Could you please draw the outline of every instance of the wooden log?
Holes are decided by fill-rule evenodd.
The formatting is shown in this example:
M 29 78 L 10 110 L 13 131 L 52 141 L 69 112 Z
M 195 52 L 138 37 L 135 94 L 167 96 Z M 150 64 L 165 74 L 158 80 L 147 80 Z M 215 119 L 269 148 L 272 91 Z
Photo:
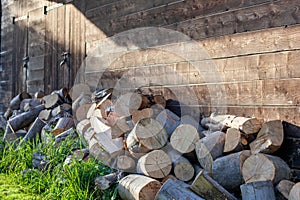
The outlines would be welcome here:
M 245 161 L 242 167 L 242 172 L 243 178 L 246 183 L 249 183 L 257 181 L 265 181 L 270 180 L 275 184 L 284 179 L 289 179 L 291 171 L 288 165 L 280 158 L 276 156 L 266 155 L 268 154 L 257 153 L 259 154 L 252 155 L 248 158 Z
M 46 94 L 42 91 L 40 90 L 34 93 L 34 98 L 37 99 L 43 98 L 45 95 Z
M 81 94 L 76 100 L 75 98 L 73 102 L 72 103 L 72 109 L 73 113 L 76 113 L 76 111 L 78 108 L 80 106 L 84 104 L 90 104 L 92 103 L 90 95 L 86 94 Z
M 69 92 L 69 93 L 71 97 L 74 101 L 80 97 L 81 95 L 84 96 L 86 94 L 90 96 L 91 92 L 90 87 L 86 84 L 81 83 L 79 84 L 75 84 L 71 89 Z
M 91 104 L 84 104 L 80 106 L 79 106 L 77 110 L 76 109 L 75 117 L 76 115 L 76 120 L 81 121 L 87 118 L 87 114 L 91 106 Z
M 21 92 L 23 93 L 20 93 L 11 100 L 10 103 L 9 107 L 13 110 L 19 110 L 20 108 L 21 101 L 24 99 L 31 99 L 31 95 L 26 92 Z
M 35 107 L 41 104 L 41 103 L 40 99 L 23 99 L 21 102 L 19 109 L 23 112 L 26 112 Z
M 205 199 L 224 200 L 224 199 L 233 200 L 238 200 L 214 180 L 204 171 L 200 171 L 200 173 L 198 174 L 193 182 L 189 188 L 197 194 L 204 198 Z
M 217 158 L 221 156 L 223 152 L 225 140 L 225 133 L 219 131 L 213 133 L 208 136 L 201 139 L 196 143 L 195 151 L 199 162 L 202 167 L 208 172 L 211 172 L 212 168 L 213 161 Z
M 58 94 L 54 93 L 55 94 L 48 95 L 44 97 L 43 96 L 43 100 L 45 108 L 50 109 L 54 108 L 55 107 L 64 103 L 60 96 Z
M 92 127 L 88 127 L 90 128 L 87 128 L 85 132 L 84 132 L 82 136 L 83 136 L 83 138 L 87 141 L 88 145 L 90 143 L 92 139 L 95 134 L 95 132 L 93 128 Z M 94 139 L 94 140 L 98 141 L 95 139 Z
M 7 120 L 12 116 L 13 112 L 13 111 L 10 107 L 8 108 L 7 109 L 3 116 L 5 116 L 3 117 Z
M 251 154 L 250 150 L 245 150 L 243 151 L 231 154 L 218 158 L 213 162 L 212 171 L 212 175 L 213 179 L 217 181 L 221 186 L 230 191 L 235 191 L 240 189 L 239 187 L 243 182 L 243 178 L 241 170 L 242 170 L 242 166 L 244 162 Z
M 180 124 L 189 124 L 195 127 L 199 133 L 200 138 L 201 137 L 204 137 L 203 133 L 202 135 L 201 132 L 202 131 L 206 130 L 191 116 L 189 115 L 185 115 L 181 117 L 181 121 Z
M 269 121 L 263 124 L 263 125 L 257 136 L 257 137 L 251 144 L 250 142 L 250 147 L 252 154 L 255 154 L 260 152 L 263 153 L 273 153 L 278 150 L 283 142 L 284 136 L 283 128 L 282 123 L 280 120 L 272 120 L 274 121 Z
M 51 115 L 54 117 L 58 115 L 62 115 L 65 116 L 66 114 L 67 113 L 71 115 L 72 113 L 72 106 L 70 104 L 64 103 L 52 109 Z
M 45 109 L 46 108 L 42 105 L 38 105 L 40 106 L 37 106 L 33 109 L 27 112 L 25 112 L 15 117 L 8 120 L 8 122 L 11 128 L 15 131 L 19 130 L 20 129 L 24 128 L 30 125 L 38 116 L 41 111 Z
M 228 130 L 227 128 L 225 141 L 224 148 L 224 153 L 233 152 L 237 152 L 242 150 L 248 143 L 248 142 L 245 136 L 244 138 L 242 131 L 241 133 L 238 129 L 233 128 L 229 128 Z
M 97 105 L 98 104 L 95 103 L 91 104 L 86 116 L 87 119 L 90 119 L 93 115 L 95 110 L 96 110 Z
M 167 142 L 168 138 L 168 136 L 165 130 L 159 122 L 154 119 L 150 118 L 144 118 L 139 121 L 128 135 L 132 135 L 134 140 L 133 141 L 127 140 L 127 147 L 130 148 L 138 143 L 139 143 L 147 149 L 151 150 L 155 149 L 159 149 L 163 147 Z
M 89 143 L 89 151 L 91 155 L 92 156 L 96 159 L 101 161 L 102 162 L 106 165 L 109 166 L 111 164 L 112 160 L 112 158 L 110 154 L 106 152 L 103 148 L 98 142 L 95 138 L 92 137 Z
M 295 183 L 288 180 L 281 180 L 277 185 L 275 188 L 275 193 L 277 197 L 277 199 L 287 199 L 289 198 L 289 194 L 292 188 L 295 184 Z
M 153 200 L 161 187 L 161 183 L 158 181 L 154 179 L 145 176 L 132 174 L 127 176 L 120 180 L 118 187 L 118 192 L 122 200 Z
M 137 166 L 137 172 L 154 178 L 163 178 L 167 176 L 171 172 L 172 166 L 172 162 L 169 157 L 164 151 L 160 150 L 153 150 L 140 158 L 138 161 Z
M 161 95 L 155 95 L 153 98 L 153 99 L 155 103 L 156 104 L 161 105 L 164 109 L 166 106 L 166 99 Z
M 123 178 L 124 177 L 124 173 L 122 172 L 116 172 L 102 176 L 100 176 L 95 179 L 95 183 L 96 187 L 100 189 L 101 190 L 105 190 L 109 188 L 119 180 Z
M 131 110 L 135 110 L 140 108 L 142 102 L 142 98 L 140 94 L 134 93 L 127 93 L 122 95 L 121 95 L 114 104 L 115 112 L 119 114 L 121 116 L 130 116 L 131 114 Z
M 194 151 L 196 143 L 198 142 L 200 138 L 198 132 L 194 126 L 187 124 L 183 124 L 181 125 L 180 125 L 176 128 L 171 136 L 170 141 L 172 147 L 182 154 L 187 153 Z
M 300 182 L 299 182 L 295 184 L 292 188 L 289 194 L 289 198 L 287 199 L 292 200 L 299 200 L 300 194 Z
M 272 181 L 256 181 L 254 182 L 253 182 L 241 185 L 240 190 L 241 188 L 242 198 L 244 200 L 263 200 L 261 199 L 276 200 L 273 186 Z
M 91 127 L 93 127 L 93 129 L 94 129 L 96 133 L 100 133 L 109 131 L 111 128 L 103 123 L 100 118 L 96 117 L 95 118 L 94 116 L 90 118 Z
M 123 149 L 123 141 L 121 138 L 117 139 L 112 139 L 111 137 L 110 130 L 109 130 L 105 132 L 96 132 L 95 130 L 95 135 L 94 133 L 93 138 L 95 138 L 104 150 L 108 153 L 113 157 L 116 157 Z
M 126 172 L 131 172 L 133 173 L 136 169 L 136 162 L 134 158 L 129 155 L 121 155 L 117 157 L 117 167 L 118 169 L 123 171 Z
M 155 200 L 160 200 L 179 199 L 198 200 L 205 200 L 194 193 L 188 188 L 189 186 L 189 185 L 181 181 L 177 180 L 168 179 L 163 185 L 156 195 Z
M 105 99 L 98 108 L 101 110 L 101 115 L 104 116 L 102 117 L 106 119 L 107 118 L 110 111 L 110 109 L 113 105 L 112 101 L 109 99 Z
M 180 117 L 179 117 L 175 114 L 169 110 L 168 109 L 164 109 L 156 118 L 156 120 L 160 122 L 161 124 L 165 129 L 169 137 L 170 137 L 175 129 L 179 126 L 180 122 Z
M 75 127 L 74 121 L 73 118 L 67 117 L 62 117 L 64 118 L 60 118 L 57 123 L 52 132 L 54 136 L 56 136 L 61 133 L 73 127 Z
M 132 117 L 132 121 L 135 125 L 139 120 L 146 118 L 151 118 L 153 115 L 153 110 L 150 108 L 146 108 L 142 110 L 133 110 L 131 111 Z
M 206 123 L 209 123 L 220 124 L 226 127 L 235 128 L 241 131 L 246 134 L 252 134 L 257 133 L 260 129 L 262 124 L 261 121 L 256 118 L 241 117 L 232 115 L 212 115 L 207 119 Z M 205 126 L 205 123 L 201 121 L 201 125 Z
M 81 136 L 83 136 L 85 131 L 90 127 L 91 127 L 90 121 L 87 119 L 81 121 L 77 124 L 76 129 Z
M 60 142 L 64 140 L 68 137 L 73 136 L 71 137 L 76 137 L 77 135 L 74 129 L 75 128 L 71 128 L 61 133 L 56 136 L 55 137 L 55 142 L 59 143 Z
M 46 124 L 45 122 L 41 120 L 37 117 L 35 121 L 33 122 L 24 138 L 21 141 L 19 145 L 20 146 L 24 144 L 25 142 L 29 141 L 33 141 L 36 137 L 40 135 L 42 129 Z
M 38 117 L 40 120 L 47 121 L 51 118 L 51 114 L 52 110 L 44 109 L 46 110 L 42 110 L 39 114 Z
M 72 99 L 70 95 L 69 94 L 69 90 L 66 88 L 62 88 L 58 90 L 54 90 L 51 94 L 58 94 L 59 96 L 63 101 L 63 102 L 68 103 L 72 104 L 70 103 L 72 103 Z

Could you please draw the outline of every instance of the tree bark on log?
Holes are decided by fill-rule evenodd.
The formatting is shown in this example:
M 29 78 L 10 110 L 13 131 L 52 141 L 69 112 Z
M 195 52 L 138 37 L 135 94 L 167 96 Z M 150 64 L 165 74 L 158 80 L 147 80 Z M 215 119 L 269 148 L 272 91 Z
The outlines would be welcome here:
M 40 99 L 23 99 L 21 102 L 21 103 L 19 107 L 21 108 L 19 108 L 22 112 L 26 112 L 37 106 L 41 104 L 41 103 Z
M 55 135 L 55 140 L 57 143 L 62 141 L 66 139 L 68 137 L 72 135 L 72 137 L 76 137 L 77 135 L 74 129 L 75 128 L 71 128 L 63 132 L 56 136 Z
M 101 176 L 100 176 L 95 179 L 95 185 L 101 190 L 105 190 L 109 188 L 115 183 L 119 180 L 123 178 L 124 177 L 124 173 L 122 172 L 115 172 L 107 175 Z
M 73 118 L 65 117 L 61 118 L 60 118 L 57 123 L 52 132 L 54 136 L 56 136 L 61 133 L 75 126 Z
M 269 200 L 274 200 L 276 199 L 275 196 L 273 185 L 271 181 L 255 181 L 257 182 L 246 183 L 248 184 L 241 185 L 240 190 L 241 188 L 242 198 L 244 200 L 264 200 L 262 199 Z
M 292 200 L 299 200 L 300 194 L 300 182 L 299 182 L 295 184 L 292 188 L 289 194 L 289 198 L 287 199 Z
M 244 150 L 244 151 L 231 154 L 218 158 L 213 162 L 212 171 L 212 177 L 222 186 L 226 189 L 230 191 L 234 191 L 239 190 L 240 185 L 243 183 L 243 179 L 241 170 L 244 162 L 251 154 L 252 153 L 248 150 Z
M 172 166 L 172 162 L 169 157 L 164 151 L 160 150 L 153 150 L 140 158 L 138 161 L 137 166 L 137 172 L 155 178 L 163 178 L 167 176 L 171 172 Z
M 23 144 L 28 141 L 33 141 L 37 136 L 38 135 L 40 134 L 42 129 L 46 124 L 45 122 L 41 120 L 37 117 L 35 121 L 32 124 L 24 138 L 22 139 L 19 145 L 19 146 Z
M 188 188 L 189 186 L 189 185 L 181 181 L 177 180 L 168 179 L 163 185 L 156 195 L 155 200 L 167 200 L 174 199 L 198 200 L 204 200 L 204 199 L 194 193 Z
M 227 191 L 220 185 L 208 175 L 205 171 L 201 171 L 196 177 L 192 184 L 191 183 L 190 189 L 205 199 L 224 200 L 224 199 L 231 200 L 237 200 L 234 196 Z
M 183 154 L 192 152 L 195 148 L 195 144 L 199 141 L 200 138 L 198 132 L 194 126 L 187 124 L 183 124 L 181 125 L 180 125 L 176 128 L 171 136 L 170 141 L 171 144 L 174 149 Z
M 175 114 L 169 110 L 168 109 L 164 109 L 156 118 L 156 119 L 165 129 L 169 137 L 170 137 L 175 129 L 179 126 L 180 122 L 180 117 L 179 117 Z
M 206 171 L 210 173 L 212 169 L 212 165 L 214 160 L 222 155 L 224 147 L 225 139 L 225 133 L 218 131 L 219 132 L 215 132 L 210 135 L 199 140 L 196 144 L 195 150 L 198 160 L 200 164 Z
M 295 183 L 288 180 L 281 180 L 277 185 L 275 189 L 276 189 L 276 195 L 278 199 L 288 199 L 289 197 L 290 192 L 292 188 L 295 184 Z M 299 196 L 300 198 L 300 193 Z
M 23 92 L 19 94 L 13 98 L 10 102 L 10 103 L 9 107 L 13 110 L 19 110 L 20 108 L 21 101 L 24 99 L 30 99 L 32 98 L 31 95 L 26 92 Z
M 274 121 L 269 121 L 263 124 L 263 125 L 257 136 L 257 137 L 251 144 L 250 142 L 250 147 L 252 154 L 261 153 L 273 153 L 279 149 L 283 142 L 284 136 L 283 128 L 282 123 L 280 120 L 272 120 Z
M 260 153 L 254 155 L 252 155 L 248 158 L 245 161 L 242 167 L 242 172 L 243 178 L 246 183 L 249 183 L 259 181 L 265 181 L 270 180 L 275 184 L 284 179 L 289 179 L 291 171 L 289 167 L 282 159 L 278 157 Z
M 153 99 L 155 103 L 156 104 L 161 105 L 164 109 L 166 106 L 166 98 L 165 100 L 164 96 L 160 95 L 155 95 L 153 98 Z
M 123 200 L 153 200 L 161 187 L 161 183 L 158 181 L 154 179 L 145 176 L 132 174 L 127 176 L 120 180 L 118 187 L 118 192 L 120 196 Z
M 9 137 L 9 134 L 13 133 L 13 132 L 26 127 L 30 125 L 38 116 L 41 111 L 45 109 L 46 108 L 42 105 L 40 105 L 27 112 L 21 114 L 8 120 L 8 129 L 7 127 L 4 136 L 4 140 L 6 140 L 6 137 Z

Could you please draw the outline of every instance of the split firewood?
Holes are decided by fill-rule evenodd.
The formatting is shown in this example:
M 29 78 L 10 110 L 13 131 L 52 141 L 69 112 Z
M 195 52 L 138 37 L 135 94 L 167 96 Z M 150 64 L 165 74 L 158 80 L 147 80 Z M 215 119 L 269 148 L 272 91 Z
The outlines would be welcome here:
M 163 126 L 165 129 L 169 137 L 170 137 L 175 129 L 179 126 L 180 122 L 180 117 L 179 117 L 175 114 L 169 110 L 168 109 L 164 109 L 156 118 L 156 120 L 160 122 Z
M 92 103 L 94 104 L 91 104 L 89 109 L 88 110 L 87 115 L 86 113 L 86 118 L 89 119 L 93 116 L 94 116 L 94 112 L 97 108 L 97 104 L 96 103 Z
M 155 200 L 159 200 L 163 199 L 167 200 L 168 199 L 179 199 L 198 200 L 205 200 L 194 193 L 188 188 L 189 186 L 189 185 L 181 181 L 177 180 L 168 179 L 163 185 L 156 195 Z
M 99 188 L 101 190 L 105 190 L 109 188 L 119 180 L 123 178 L 126 175 L 122 172 L 113 172 L 113 173 L 106 175 L 97 177 L 95 180 L 95 184 L 97 188 Z
M 40 105 L 27 112 L 25 112 L 19 115 L 8 120 L 8 128 L 6 128 L 4 139 L 11 133 L 18 130 L 26 127 L 30 125 L 37 117 L 41 111 L 45 109 L 46 108 L 42 105 Z
M 60 96 L 57 94 L 56 93 L 49 95 L 45 96 L 42 98 L 45 106 L 45 108 L 50 109 L 51 109 L 64 103 Z
M 39 114 L 38 117 L 40 120 L 47 121 L 51 118 L 51 114 L 52 110 L 50 110 L 44 109 L 46 110 L 42 110 Z
M 110 133 L 109 129 L 107 132 L 96 132 L 95 130 L 95 135 L 94 133 L 93 138 L 95 138 L 104 150 L 108 153 L 113 157 L 115 157 L 119 154 L 120 154 L 123 149 L 123 139 L 121 138 L 112 139 Z
M 78 108 L 79 107 L 84 104 L 92 104 L 92 103 L 90 95 L 86 94 L 81 94 L 80 96 L 73 101 L 72 106 L 73 113 L 76 113 L 76 111 Z
M 101 118 L 95 117 L 94 116 L 90 118 L 91 127 L 93 127 L 93 129 L 94 129 L 96 133 L 106 132 L 110 131 L 111 128 L 101 121 Z
M 91 104 L 84 104 L 80 106 L 79 105 L 78 109 L 77 109 L 75 114 L 76 120 L 81 121 L 82 121 L 82 120 L 87 118 L 87 114 L 91 106 Z
M 288 199 L 289 197 L 290 192 L 292 188 L 295 184 L 295 183 L 288 180 L 281 180 L 277 185 L 275 189 L 276 189 L 276 195 L 278 199 Z
M 194 126 L 187 124 L 183 124 L 181 125 L 180 125 L 176 128 L 171 136 L 170 141 L 171 144 L 174 149 L 183 154 L 192 152 L 195 148 L 195 144 L 199 141 L 200 138 L 198 132 Z
M 130 116 L 131 114 L 131 110 L 135 110 L 139 109 L 142 103 L 142 98 L 140 94 L 136 93 L 128 93 L 121 95 L 114 104 L 114 108 L 116 113 L 117 113 L 121 116 Z
M 138 143 L 144 147 L 149 150 L 158 149 L 162 148 L 167 142 L 168 138 L 168 136 L 165 130 L 159 122 L 154 119 L 150 118 L 145 118 L 143 119 L 142 119 L 137 123 L 129 134 L 132 136 L 128 136 L 126 141 L 128 149 L 129 148 L 131 148 L 137 145 Z
M 168 145 L 162 149 L 165 153 L 167 153 L 171 160 L 172 161 L 173 171 L 176 178 L 182 181 L 188 181 L 192 179 L 194 175 L 194 168 L 190 161 L 186 158 L 181 155 L 181 154 L 171 147 L 170 143 L 169 145 Z
M 34 98 L 37 99 L 43 98 L 45 95 L 46 94 L 42 91 L 40 90 L 34 93 Z
M 121 170 L 125 172 L 135 172 L 136 168 L 136 162 L 134 158 L 128 154 L 124 154 L 126 155 L 121 155 L 117 157 L 117 169 Z
M 273 186 L 272 181 L 256 181 L 254 182 L 249 183 L 242 185 L 241 184 L 240 190 L 241 188 L 242 198 L 244 200 L 260 200 L 264 199 L 269 200 L 276 200 L 276 199 Z
M 257 153 L 259 154 L 252 155 L 248 158 L 245 161 L 242 167 L 242 172 L 243 178 L 246 183 L 249 183 L 257 181 L 263 181 L 270 180 L 275 184 L 284 179 L 289 179 L 291 171 L 288 165 L 280 158 L 276 156 L 266 155 L 268 154 Z
M 153 150 L 140 158 L 138 161 L 137 166 L 137 172 L 154 178 L 163 178 L 167 176 L 171 172 L 172 166 L 172 162 L 168 155 L 164 151 L 160 150 Z
M 292 188 L 289 194 L 289 198 L 287 199 L 292 200 L 299 200 L 300 194 L 300 182 L 299 182 L 295 184 Z
M 57 123 L 52 132 L 54 136 L 56 136 L 61 133 L 75 126 L 73 118 L 65 117 L 61 118 L 60 118 Z
M 56 90 L 52 91 L 51 95 L 52 94 L 58 94 L 61 99 L 66 103 L 70 103 L 70 104 L 72 103 L 72 99 L 70 95 L 69 96 L 69 92 L 67 88 L 61 88 L 60 90 Z
M 35 121 L 34 121 L 30 127 L 30 128 L 25 136 L 21 141 L 19 145 L 21 145 L 28 141 L 33 141 L 41 131 L 42 129 L 46 124 L 45 122 L 41 120 L 37 117 Z
M 113 105 L 112 101 L 109 99 L 105 99 L 101 104 L 99 109 L 101 110 L 101 115 L 104 116 L 102 117 L 106 119 L 107 118 L 110 111 L 110 109 Z
M 142 110 L 132 110 L 131 112 L 132 116 L 132 120 L 135 125 L 139 120 L 146 118 L 151 118 L 153 115 L 153 110 L 150 108 L 146 108 Z
M 231 154 L 218 158 L 213 162 L 212 171 L 212 177 L 221 185 L 226 189 L 231 191 L 240 190 L 239 186 L 243 183 L 243 178 L 241 170 L 244 162 L 251 154 L 250 150 L 245 150 L 243 151 Z
M 189 115 L 185 115 L 181 117 L 181 124 L 189 124 L 195 127 L 196 128 L 200 135 L 200 137 L 204 137 L 203 133 L 202 135 L 201 132 L 202 131 L 206 130 L 191 116 Z
M 161 95 L 155 95 L 153 98 L 153 99 L 155 103 L 156 104 L 161 105 L 164 109 L 166 106 L 166 99 Z
M 26 112 L 35 107 L 41 104 L 41 103 L 40 99 L 24 99 L 21 101 L 20 108 L 19 108 L 22 112 Z
M 76 129 L 78 131 L 79 135 L 83 136 L 86 130 L 91 127 L 90 121 L 87 119 L 81 121 L 77 124 Z
M 226 135 L 224 149 L 224 153 L 233 152 L 237 152 L 242 150 L 248 143 L 246 136 L 244 136 L 242 132 L 235 128 L 229 128 L 228 130 L 227 128 Z
M 13 110 L 19 110 L 20 108 L 21 101 L 24 99 L 31 99 L 32 97 L 27 92 L 23 92 L 19 94 L 13 98 L 10 102 L 10 103 L 9 107 Z
M 269 121 L 263 124 L 263 125 L 257 136 L 257 138 L 250 144 L 250 148 L 253 155 L 254 154 L 261 152 L 262 153 L 272 153 L 278 150 L 283 142 L 284 136 L 283 128 L 282 123 L 280 120 L 272 120 L 274 121 Z
M 121 199 L 128 200 L 133 200 L 131 199 L 138 200 L 153 200 L 161 187 L 161 183 L 158 181 L 154 179 L 145 176 L 132 174 L 127 176 L 120 180 L 118 187 L 118 192 L 121 198 Z
M 82 135 L 85 140 L 86 140 L 89 145 L 92 139 L 95 134 L 95 132 L 93 128 L 92 127 L 88 127 L 83 133 L 83 135 Z M 97 141 L 98 140 L 94 139 L 95 140 Z
M 112 158 L 110 154 L 106 152 L 103 148 L 98 142 L 95 138 L 92 137 L 89 143 L 89 151 L 91 155 L 92 156 L 96 159 L 99 160 L 104 163 L 104 164 L 109 166 L 111 164 L 112 160 Z
M 196 193 L 197 194 L 206 199 L 222 200 L 226 199 L 231 200 L 237 200 L 237 199 L 214 180 L 209 176 L 207 172 L 203 171 L 200 171 L 200 172 L 196 177 L 192 184 L 191 183 L 190 189 Z
M 214 160 L 222 155 L 224 147 L 225 139 L 225 133 L 218 131 L 219 132 L 215 132 L 210 135 L 199 140 L 196 144 L 195 150 L 198 160 L 200 164 L 206 171 L 210 173 L 212 169 L 212 165 Z

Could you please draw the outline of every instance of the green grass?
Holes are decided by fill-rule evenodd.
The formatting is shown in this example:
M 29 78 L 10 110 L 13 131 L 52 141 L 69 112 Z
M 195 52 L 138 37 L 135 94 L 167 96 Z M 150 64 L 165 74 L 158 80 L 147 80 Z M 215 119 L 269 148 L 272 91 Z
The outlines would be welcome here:
M 34 143 L 27 143 L 17 149 L 15 144 L 0 143 L 0 173 L 1 177 L 0 188 L 0 199 L 38 199 L 42 196 L 42 199 L 51 199 L 74 200 L 78 199 L 82 200 L 87 199 L 105 199 L 103 200 L 117 199 L 116 186 L 113 187 L 105 191 L 101 191 L 96 188 L 94 184 L 94 179 L 98 176 L 110 173 L 113 170 L 105 166 L 99 161 L 90 158 L 87 162 L 75 160 L 69 165 L 63 165 L 65 158 L 75 149 L 81 149 L 85 146 L 84 141 L 79 138 L 70 138 L 57 144 L 52 140 L 46 144 L 42 143 L 32 144 Z M 46 156 L 49 163 L 45 170 L 32 169 L 32 156 L 34 152 L 39 152 Z

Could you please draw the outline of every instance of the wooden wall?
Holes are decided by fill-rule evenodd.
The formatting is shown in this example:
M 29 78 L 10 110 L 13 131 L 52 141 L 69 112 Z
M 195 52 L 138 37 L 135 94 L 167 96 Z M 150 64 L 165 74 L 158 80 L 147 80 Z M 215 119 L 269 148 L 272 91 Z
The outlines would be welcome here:
M 194 40 L 206 54 L 198 59 L 194 60 L 187 60 L 171 52 L 167 52 L 156 49 L 146 49 L 127 52 L 112 63 L 102 77 L 98 77 L 97 71 L 99 63 L 95 62 L 94 70 L 84 74 L 101 87 L 113 87 L 120 78 L 129 81 L 137 77 L 162 83 L 159 87 L 151 86 L 167 96 L 173 97 L 170 89 L 182 98 L 189 98 L 191 91 L 197 98 L 197 104 L 193 103 L 193 107 L 203 113 L 208 114 L 215 111 L 248 116 L 255 116 L 267 119 L 282 119 L 300 125 L 300 93 L 298 89 L 300 74 L 297 69 L 299 65 L 300 37 L 300 3 L 296 0 L 252 0 L 248 1 L 236 0 L 218 0 L 214 1 L 202 0 L 94 0 L 84 1 L 76 0 L 71 3 L 60 6 L 44 14 L 43 7 L 57 5 L 57 1 L 41 1 L 37 4 L 31 3 L 37 1 L 16 1 L 6 0 L 1 6 L 14 7 L 6 14 L 12 16 L 21 16 L 28 12 L 29 19 L 12 25 L 8 23 L 10 18 L 3 17 L 1 22 L 5 22 L 1 37 L 4 42 L 1 47 L 2 52 L 14 47 L 11 52 L 1 57 L 2 74 L 10 74 L 6 88 L 10 93 L 1 91 L 6 98 L 19 92 L 24 86 L 20 79 L 23 75 L 21 56 L 27 53 L 30 58 L 28 69 L 28 79 L 26 86 L 30 92 L 40 89 L 49 92 L 53 89 L 71 86 L 85 56 L 91 56 L 104 39 L 128 30 L 149 26 L 167 28 L 184 34 Z M 60 54 L 68 50 L 71 54 L 71 68 L 58 66 L 61 60 Z M 207 65 L 207 61 L 214 64 L 215 70 L 208 68 L 195 69 L 194 65 Z M 188 55 L 200 53 L 188 47 L 183 47 Z M 221 81 L 216 82 L 216 75 Z M 15 39 L 11 40 L 10 33 Z M 121 46 L 122 42 L 115 45 Z M 219 91 L 220 86 L 223 91 Z

